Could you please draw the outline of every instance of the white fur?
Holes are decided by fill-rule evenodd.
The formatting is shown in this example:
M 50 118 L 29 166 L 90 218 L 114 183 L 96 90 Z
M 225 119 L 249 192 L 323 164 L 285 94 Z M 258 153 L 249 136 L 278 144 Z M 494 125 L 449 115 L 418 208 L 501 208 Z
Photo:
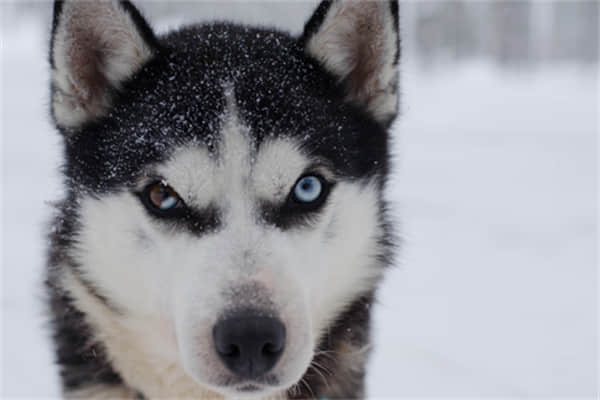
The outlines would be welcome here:
M 120 84 L 152 57 L 152 51 L 143 39 L 129 15 L 116 0 L 81 1 L 66 0 L 53 39 L 53 63 L 52 78 L 55 88 L 52 103 L 55 118 L 58 125 L 66 127 L 76 127 L 91 118 L 102 115 L 110 105 L 109 89 L 119 88 Z M 96 60 L 97 54 L 102 54 L 102 60 Z M 95 67 L 98 74 L 91 73 Z
M 396 79 L 397 69 L 394 62 L 397 46 L 397 34 L 394 28 L 393 16 L 388 1 L 337 0 L 332 4 L 319 30 L 311 37 L 306 46 L 306 51 L 346 84 L 349 100 L 366 106 L 376 119 L 385 121 L 396 112 L 398 98 L 392 86 Z
M 274 371 L 282 384 L 277 388 L 266 389 L 259 395 L 276 397 L 298 382 L 308 367 L 318 339 L 333 319 L 360 294 L 372 288 L 380 273 L 375 260 L 381 228 L 378 224 L 377 188 L 368 183 L 339 182 L 331 193 L 328 204 L 314 226 L 282 231 L 259 220 L 256 211 L 260 200 L 283 201 L 300 175 L 316 162 L 300 152 L 292 139 L 274 139 L 262 145 L 256 154 L 243 126 L 231 106 L 225 118 L 218 157 L 211 156 L 202 148 L 184 147 L 156 170 L 194 208 L 216 203 L 222 213 L 223 224 L 218 231 L 198 237 L 184 230 L 173 231 L 149 217 L 138 199 L 127 191 L 83 200 L 81 206 L 81 232 L 72 255 L 82 265 L 84 276 L 123 313 L 112 312 L 90 295 L 73 274 L 65 275 L 65 286 L 76 298 L 78 307 L 87 313 L 96 333 L 105 342 L 110 360 L 127 383 L 150 397 L 234 397 L 240 394 L 220 384 L 230 375 L 215 352 L 212 340 L 212 327 L 223 312 L 239 304 L 260 306 L 266 295 L 287 328 L 286 348 Z M 257 283 L 266 289 L 258 293 L 243 293 L 241 297 L 230 298 L 224 294 L 242 285 Z M 326 175 L 334 176 L 325 166 L 320 166 Z

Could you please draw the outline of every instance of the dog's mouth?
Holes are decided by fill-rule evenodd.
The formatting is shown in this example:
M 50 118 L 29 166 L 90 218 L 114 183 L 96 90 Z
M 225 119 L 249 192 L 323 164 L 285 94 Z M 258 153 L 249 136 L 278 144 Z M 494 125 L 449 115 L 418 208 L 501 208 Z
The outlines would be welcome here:
M 248 386 L 253 386 L 261 388 L 268 388 L 277 387 L 279 384 L 279 380 L 276 376 L 272 374 L 267 375 L 263 376 L 252 379 L 246 379 L 239 377 L 231 377 L 224 382 L 223 381 L 223 386 L 237 389 Z
M 243 393 L 252 393 L 262 391 L 263 389 L 262 385 L 251 383 L 246 383 L 248 384 L 243 384 L 235 388 L 235 390 L 236 390 Z
M 245 397 L 246 395 L 251 397 L 264 396 L 283 389 L 279 378 L 274 374 L 267 374 L 262 376 L 253 378 L 245 378 L 237 376 L 230 376 L 217 384 L 216 390 L 230 396 L 236 396 Z

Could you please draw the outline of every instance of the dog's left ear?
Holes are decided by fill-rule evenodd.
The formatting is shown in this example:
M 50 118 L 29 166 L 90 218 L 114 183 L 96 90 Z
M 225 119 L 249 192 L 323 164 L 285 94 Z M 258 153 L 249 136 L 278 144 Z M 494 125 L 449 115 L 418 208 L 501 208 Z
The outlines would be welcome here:
M 398 1 L 348 0 L 324 0 L 317 9 L 305 26 L 301 41 L 307 54 L 319 61 L 322 66 L 336 77 L 346 90 L 347 100 L 364 107 L 382 124 L 387 125 L 393 120 L 397 112 L 398 102 L 398 87 L 397 67 L 399 55 Z

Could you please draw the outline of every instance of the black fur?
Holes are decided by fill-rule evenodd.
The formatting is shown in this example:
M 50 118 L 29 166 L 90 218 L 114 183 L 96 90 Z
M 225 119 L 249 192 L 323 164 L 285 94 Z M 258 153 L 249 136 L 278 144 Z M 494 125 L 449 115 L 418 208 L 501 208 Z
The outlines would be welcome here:
M 257 147 L 266 138 L 273 136 L 298 136 L 308 154 L 330 161 L 338 174 L 350 178 L 359 178 L 384 173 L 387 167 L 387 135 L 384 129 L 364 111 L 343 101 L 342 92 L 333 79 L 308 57 L 293 38 L 281 32 L 221 24 L 184 29 L 161 38 L 163 51 L 145 66 L 131 81 L 127 82 L 115 100 L 115 106 L 107 116 L 79 130 L 86 133 L 69 135 L 66 144 L 67 173 L 79 187 L 101 193 L 133 184 L 145 173 L 140 167 L 165 160 L 174 147 L 191 143 L 203 143 L 211 148 L 218 148 L 218 139 L 211 134 L 219 128 L 225 105 L 223 85 L 229 81 L 235 88 L 235 97 L 240 116 L 250 128 Z M 109 163 L 115 153 L 121 155 L 117 163 Z
M 304 27 L 303 33 L 299 39 L 299 42 L 302 47 L 304 47 L 313 35 L 318 32 L 319 29 L 326 17 L 328 12 L 335 0 L 323 0 L 319 5 L 311 17 L 306 23 Z
M 323 398 L 340 399 L 365 398 L 365 392 L 364 383 L 366 362 L 369 352 L 366 347 L 370 342 L 370 308 L 372 304 L 374 293 L 371 292 L 356 300 L 345 312 L 341 314 L 325 335 L 321 339 L 311 366 L 303 377 L 303 381 L 295 389 L 288 391 L 289 399 Z M 355 361 L 354 357 L 357 357 L 359 361 Z
M 50 45 L 49 60 L 51 67 L 53 68 L 55 67 L 54 60 L 52 55 L 54 50 L 54 45 L 55 41 L 54 40 L 62 12 L 64 1 L 62 0 L 55 0 L 53 8 L 53 15 Z
M 56 361 L 60 368 L 60 374 L 64 390 L 73 390 L 96 384 L 111 385 L 122 384 L 122 379 L 113 369 L 105 354 L 104 345 L 94 338 L 83 314 L 74 306 L 73 301 L 50 277 L 48 281 L 48 287 L 50 294 L 50 310 L 53 316 L 52 322 L 54 330 L 53 336 L 56 352 Z
M 95 383 L 122 384 L 122 380 L 107 361 L 102 345 L 93 338 L 84 316 L 59 285 L 60 268 L 77 268 L 77 263 L 68 256 L 68 249 L 76 244 L 78 225 L 78 200 L 84 194 L 100 195 L 112 192 L 128 191 L 135 196 L 137 181 L 154 175 L 154 164 L 169 158 L 176 147 L 197 145 L 204 146 L 213 154 L 219 151 L 219 138 L 212 134 L 219 131 L 226 102 L 224 86 L 231 85 L 240 119 L 249 127 L 256 148 L 270 137 L 284 136 L 298 138 L 305 152 L 316 159 L 328 160 L 338 180 L 365 180 L 373 177 L 383 186 L 389 167 L 389 144 L 386 129 L 362 108 L 344 101 L 344 88 L 314 60 L 305 54 L 304 43 L 318 28 L 332 3 L 325 0 L 306 25 L 303 36 L 297 39 L 284 32 L 220 23 L 188 28 L 157 38 L 135 7 L 127 1 L 121 2 L 146 40 L 156 51 L 154 57 L 114 94 L 114 105 L 107 115 L 74 129 L 59 128 L 64 135 L 65 151 L 66 200 L 60 205 L 51 239 L 47 285 L 49 294 L 58 363 L 65 389 L 74 389 Z M 338 319 L 320 343 L 316 361 L 330 371 L 325 383 L 321 374 L 310 368 L 303 379 L 307 383 L 288 393 L 291 398 L 322 397 L 360 397 L 364 395 L 364 365 L 346 365 L 345 347 L 360 349 L 369 343 L 370 305 L 375 294 L 367 293 L 352 304 Z M 184 218 L 190 229 L 198 233 L 218 226 L 218 210 L 211 210 L 209 220 L 201 213 L 191 213 Z M 269 222 L 286 228 L 294 220 L 292 211 L 270 205 L 264 214 L 279 213 Z M 393 237 L 387 234 L 379 239 L 384 249 L 379 259 L 383 267 L 389 262 Z M 89 291 L 110 308 L 110 304 L 91 283 L 83 281 Z M 55 2 L 53 28 L 54 35 L 61 13 L 61 0 Z M 389 234 L 387 218 L 382 210 L 381 223 Z M 397 19 L 397 1 L 391 1 L 392 12 Z
M 54 219 L 49 240 L 50 241 L 46 282 L 48 301 L 56 353 L 56 362 L 59 366 L 61 379 L 65 390 L 72 390 L 95 384 L 115 385 L 123 383 L 120 376 L 114 371 L 106 357 L 103 345 L 94 337 L 83 313 L 77 309 L 72 298 L 63 289 L 60 283 L 64 268 L 69 268 L 86 288 L 89 293 L 114 312 L 119 312 L 98 290 L 79 273 L 79 266 L 67 251 L 76 244 L 77 233 L 80 228 L 78 221 L 78 205 L 75 196 L 71 195 L 61 203 L 57 205 L 57 213 Z
M 399 2 L 394 0 L 389 1 L 392 15 L 394 23 L 394 27 L 397 37 L 398 37 L 396 49 L 396 53 L 394 59 L 396 64 L 398 63 L 401 55 L 401 49 L 399 21 L 400 20 L 399 11 Z
M 121 5 L 129 15 L 132 19 L 135 25 L 137 30 L 141 35 L 144 40 L 150 47 L 156 51 L 160 51 L 160 43 L 154 33 L 152 29 L 140 12 L 129 0 L 119 0 Z

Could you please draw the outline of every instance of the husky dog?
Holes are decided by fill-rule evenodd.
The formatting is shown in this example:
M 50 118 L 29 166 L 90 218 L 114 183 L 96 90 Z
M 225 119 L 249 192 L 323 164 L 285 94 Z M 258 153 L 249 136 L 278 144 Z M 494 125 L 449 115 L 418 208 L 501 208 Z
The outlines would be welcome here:
M 50 54 L 52 118 L 64 141 L 64 197 L 57 207 L 50 243 L 47 278 L 53 333 L 64 393 L 68 397 L 125 398 L 354 398 L 364 396 L 365 366 L 369 349 L 369 321 L 374 292 L 390 259 L 394 242 L 382 194 L 389 167 L 388 130 L 397 113 L 398 5 L 396 1 L 322 1 L 298 38 L 281 31 L 224 23 L 191 26 L 158 37 L 130 1 L 64 1 L 55 2 Z

